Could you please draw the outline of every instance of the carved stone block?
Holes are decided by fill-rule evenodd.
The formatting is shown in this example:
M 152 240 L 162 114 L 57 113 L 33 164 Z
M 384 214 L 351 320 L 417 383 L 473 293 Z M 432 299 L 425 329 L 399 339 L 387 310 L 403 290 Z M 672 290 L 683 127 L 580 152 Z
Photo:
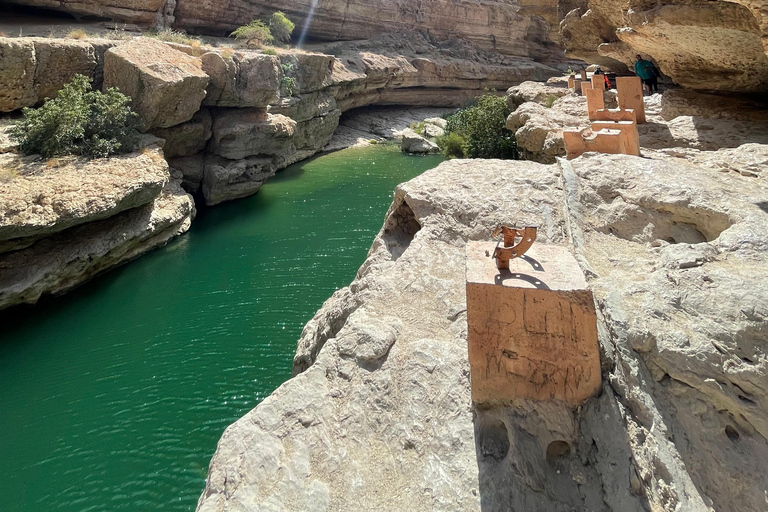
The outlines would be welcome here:
M 603 94 L 603 90 L 597 89 L 593 87 L 593 88 L 587 90 L 586 92 L 588 115 L 589 120 L 595 120 L 597 110 L 605 109 L 604 99 Z
M 640 78 L 636 76 L 631 76 L 627 77 L 617 77 L 616 81 L 618 97 L 618 102 L 621 109 L 634 109 L 637 123 L 641 124 L 646 122 L 644 107 L 642 83 Z
M 583 96 L 586 96 L 586 91 L 592 89 L 592 85 L 590 81 L 588 80 L 586 81 L 582 81 L 581 86 L 581 91 Z
M 640 156 L 640 148 L 639 135 L 637 125 L 633 119 L 629 121 L 593 121 L 592 126 L 592 131 L 599 131 L 604 129 L 613 130 L 618 130 L 622 133 L 620 136 L 623 140 L 622 144 L 625 150 L 624 154 Z
M 599 391 L 601 384 L 600 362 L 597 335 L 595 304 L 580 267 L 567 248 L 559 246 L 534 245 L 523 257 L 510 260 L 510 270 L 499 271 L 485 252 L 492 253 L 495 246 L 494 242 L 468 242 L 467 247 L 467 305 L 468 341 L 472 400 L 482 406 L 502 405 L 518 399 L 557 400 L 575 407 Z
M 593 88 L 604 92 L 606 88 L 605 83 L 605 75 L 600 74 L 596 74 L 591 76 L 591 83 Z
M 567 129 L 563 131 L 563 135 L 568 159 L 573 159 L 588 151 L 611 154 L 627 154 L 626 138 L 621 136 L 621 131 L 616 129 L 604 129 L 591 133 L 589 128 L 579 129 Z
M 593 120 L 590 116 L 590 120 L 597 121 L 636 121 L 634 109 L 617 109 L 613 110 L 605 109 L 599 109 L 595 111 L 595 117 Z

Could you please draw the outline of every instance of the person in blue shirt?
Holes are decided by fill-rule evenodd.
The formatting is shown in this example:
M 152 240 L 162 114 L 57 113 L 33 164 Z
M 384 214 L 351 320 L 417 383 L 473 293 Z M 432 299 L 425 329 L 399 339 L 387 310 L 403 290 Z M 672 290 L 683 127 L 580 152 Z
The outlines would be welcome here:
M 636 61 L 634 65 L 634 71 L 641 79 L 644 89 L 648 91 L 651 95 L 654 91 L 658 93 L 658 86 L 657 79 L 659 72 L 652 62 L 643 59 L 641 55 L 637 54 L 636 57 Z

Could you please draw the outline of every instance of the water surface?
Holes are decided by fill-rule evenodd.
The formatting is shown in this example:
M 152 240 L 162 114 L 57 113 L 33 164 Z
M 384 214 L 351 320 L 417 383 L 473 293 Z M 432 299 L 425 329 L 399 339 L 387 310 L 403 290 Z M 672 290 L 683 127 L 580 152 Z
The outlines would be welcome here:
M 437 165 L 442 158 L 405 156 L 393 147 L 374 146 L 329 154 L 288 168 L 269 181 L 256 196 L 201 211 L 189 232 L 160 249 L 108 273 L 62 297 L 0 313 L 0 510 L 25 512 L 113 510 L 192 511 L 203 488 L 209 462 L 222 431 L 290 377 L 293 354 L 303 325 L 335 290 L 351 282 L 384 218 L 395 185 Z

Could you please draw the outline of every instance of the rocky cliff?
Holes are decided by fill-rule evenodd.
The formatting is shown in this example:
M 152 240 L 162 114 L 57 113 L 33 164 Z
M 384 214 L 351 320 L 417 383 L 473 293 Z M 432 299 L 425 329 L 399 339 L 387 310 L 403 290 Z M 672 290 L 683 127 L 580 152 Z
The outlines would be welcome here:
M 423 1 L 389 0 L 362 1 L 356 0 L 302 0 L 289 2 L 284 0 L 261 0 L 257 2 L 240 0 L 225 3 L 209 0 L 97 0 L 76 3 L 57 0 L 14 0 L 13 3 L 58 9 L 71 13 L 97 15 L 147 26 L 169 27 L 201 33 L 228 33 L 251 20 L 266 17 L 277 11 L 283 11 L 298 27 L 296 35 L 306 25 L 308 38 L 331 41 L 368 39 L 385 33 L 423 31 L 439 38 L 462 37 L 482 48 L 510 55 L 540 57 L 562 57 L 562 53 L 555 50 L 549 37 L 551 26 L 557 27 L 557 7 L 555 2 L 533 3 L 521 7 L 517 2 L 508 0 L 437 0 Z
M 505 57 L 455 40 L 441 41 L 426 35 L 401 34 L 384 36 L 364 42 L 330 44 L 316 48 L 330 52 L 280 51 L 275 56 L 258 51 L 204 46 L 197 48 L 145 38 L 120 41 L 97 40 L 83 41 L 37 38 L 0 38 L 0 110 L 9 111 L 38 104 L 52 96 L 77 73 L 92 77 L 97 88 L 115 86 L 132 98 L 134 109 L 140 114 L 144 129 L 166 140 L 164 152 L 172 168 L 183 173 L 185 188 L 191 192 L 200 191 L 209 205 L 253 194 L 279 169 L 315 154 L 328 144 L 344 111 L 371 105 L 395 105 L 455 107 L 489 89 L 501 90 L 528 79 L 544 79 L 559 72 L 527 58 Z
M 139 152 L 120 157 L 87 161 L 75 157 L 45 161 L 32 157 L 20 157 L 12 153 L 0 153 L 0 166 L 5 172 L 0 183 L 0 309 L 21 303 L 34 303 L 44 294 L 62 293 L 102 272 L 166 243 L 172 238 L 188 230 L 195 213 L 192 197 L 181 189 L 181 175 L 172 176 L 158 145 L 149 145 Z
M 768 280 L 766 213 L 768 190 L 764 175 L 737 172 L 750 164 L 725 151 L 701 152 L 695 160 L 666 155 L 654 159 L 588 154 L 573 161 L 547 165 L 530 162 L 452 161 L 398 187 L 383 227 L 352 285 L 335 293 L 303 330 L 294 363 L 296 376 L 225 432 L 214 455 L 199 512 L 273 509 L 328 510 L 440 510 L 751 511 L 764 510 L 767 478 L 761 468 L 768 455 L 767 348 Z M 552 402 L 522 402 L 491 410 L 474 409 L 470 403 L 466 337 L 464 243 L 485 238 L 498 223 L 539 225 L 539 243 L 565 245 L 576 255 L 591 285 L 600 311 L 599 326 L 604 383 L 601 394 L 574 411 Z M 740 150 L 765 162 L 768 152 L 762 145 Z
M 632 66 L 635 54 L 639 53 L 654 60 L 662 72 L 684 87 L 705 90 L 739 92 L 763 92 L 768 90 L 768 5 L 764 0 L 679 2 L 664 0 L 660 2 L 640 0 L 621 2 L 613 0 L 588 0 L 566 14 L 561 24 L 561 40 L 569 56 L 614 67 Z

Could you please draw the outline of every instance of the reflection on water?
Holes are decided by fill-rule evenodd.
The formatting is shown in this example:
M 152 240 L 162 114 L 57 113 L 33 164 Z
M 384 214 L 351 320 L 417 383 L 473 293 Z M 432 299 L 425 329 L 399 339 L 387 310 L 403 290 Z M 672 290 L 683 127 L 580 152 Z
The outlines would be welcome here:
M 252 408 L 290 376 L 295 345 L 304 324 L 334 290 L 351 282 L 382 222 L 395 185 L 437 165 L 439 157 L 409 157 L 390 147 L 375 146 L 330 154 L 288 168 L 269 181 L 256 196 L 201 211 L 188 234 L 130 264 L 114 270 L 64 296 L 0 313 L 0 411 L 1 509 L 18 511 L 161 510 L 194 510 L 217 441 L 225 427 Z

